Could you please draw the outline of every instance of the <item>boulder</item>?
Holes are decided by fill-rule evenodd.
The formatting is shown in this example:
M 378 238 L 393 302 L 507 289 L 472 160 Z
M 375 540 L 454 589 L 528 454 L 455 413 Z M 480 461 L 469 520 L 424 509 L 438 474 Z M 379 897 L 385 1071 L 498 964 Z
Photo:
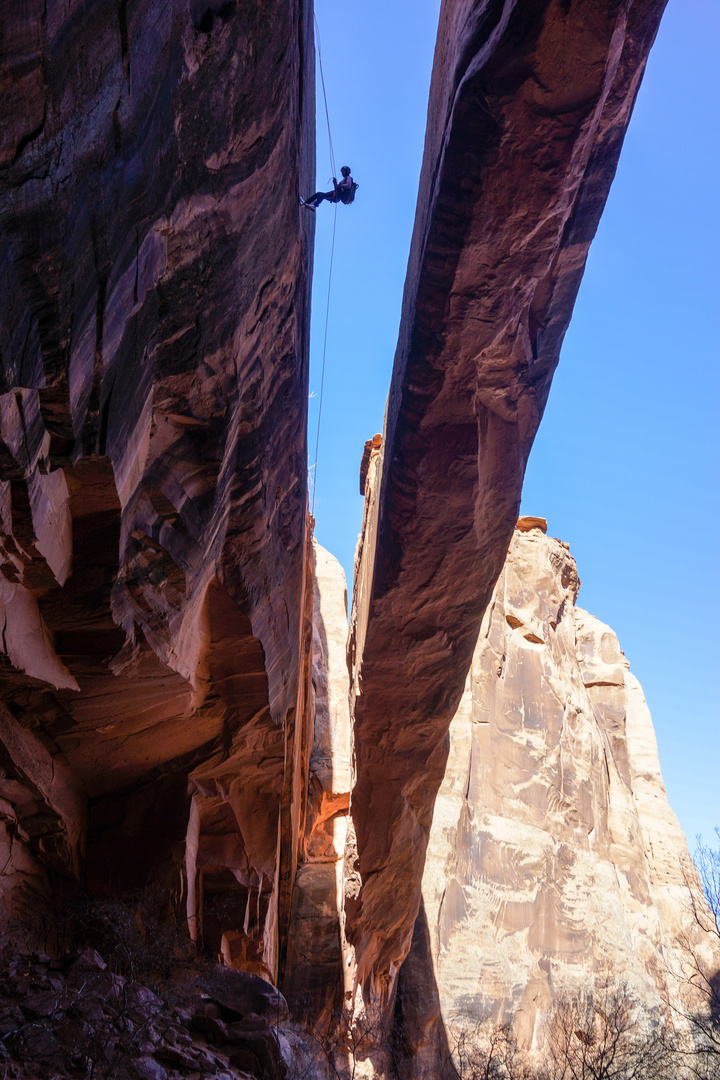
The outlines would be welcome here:
M 241 1018 L 251 1016 L 266 1018 L 273 1023 L 281 1023 L 288 1017 L 288 1007 L 284 996 L 273 986 L 255 974 L 223 966 L 217 966 L 199 978 L 198 984 L 211 998 L 225 1009 Z

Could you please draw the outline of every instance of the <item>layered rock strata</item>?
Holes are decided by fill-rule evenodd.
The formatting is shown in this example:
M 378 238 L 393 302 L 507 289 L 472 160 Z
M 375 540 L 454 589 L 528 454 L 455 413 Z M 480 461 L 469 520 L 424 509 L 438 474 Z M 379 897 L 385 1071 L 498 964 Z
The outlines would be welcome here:
M 299 0 L 239 4 L 178 0 L 49 4 L 4 5 L 0 49 L 0 590 L 3 684 L 0 730 L 3 891 L 19 901 L 22 888 L 37 892 L 48 874 L 87 879 L 92 891 L 129 890 L 154 880 L 174 889 L 194 932 L 232 961 L 267 975 L 277 970 L 277 922 L 283 883 L 292 880 L 303 828 L 307 762 L 310 611 L 306 508 L 306 444 L 309 218 L 298 213 L 298 190 L 307 190 L 314 175 L 314 79 L 311 6 Z
M 410 953 L 399 977 L 398 1002 L 414 1078 L 442 1076 L 447 1055 L 442 1038 L 445 1028 L 482 1019 L 513 1023 L 523 1046 L 543 1046 L 543 1022 L 563 995 L 579 997 L 604 984 L 624 984 L 648 1015 L 662 1015 L 670 1002 L 677 1016 L 699 1004 L 682 975 L 692 952 L 709 975 L 720 969 L 716 939 L 701 930 L 692 907 L 705 905 L 698 877 L 662 781 L 653 726 L 645 699 L 611 628 L 576 606 L 579 583 L 575 563 L 565 544 L 547 537 L 542 519 L 521 518 L 483 622 L 463 696 L 451 725 L 448 765 L 436 803 L 422 885 L 423 905 Z
M 545 403 L 590 244 L 612 181 L 620 149 L 665 0 L 617 0 L 597 6 L 578 0 L 542 0 L 532 3 L 444 0 L 441 9 L 418 205 L 376 487 L 369 494 L 360 578 L 356 579 L 350 642 L 356 766 L 352 803 L 361 886 L 346 906 L 348 936 L 355 949 L 357 978 L 375 1000 L 387 1001 L 409 945 L 420 900 L 420 884 L 435 795 L 445 770 L 448 727 L 460 701 L 484 611 L 503 564 L 517 516 L 525 464 Z

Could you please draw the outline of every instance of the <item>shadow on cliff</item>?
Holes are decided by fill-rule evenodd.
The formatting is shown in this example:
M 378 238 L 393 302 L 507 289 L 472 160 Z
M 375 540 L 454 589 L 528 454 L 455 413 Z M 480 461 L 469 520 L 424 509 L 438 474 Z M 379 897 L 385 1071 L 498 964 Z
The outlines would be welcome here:
M 429 929 L 423 899 L 415 923 L 410 951 L 399 972 L 393 1026 L 393 1051 L 399 1080 L 420 1080 L 430 1076 L 435 1080 L 457 1080 L 457 1072 L 453 1066 L 450 1048 L 443 1018 L 433 962 Z
M 323 1043 L 335 1026 L 343 1006 L 343 954 L 341 942 L 340 909 L 337 869 L 338 855 L 333 827 L 334 818 L 346 811 L 336 791 L 338 776 L 335 760 L 335 747 L 329 683 L 331 645 L 323 614 L 318 578 L 317 553 L 313 552 L 312 737 L 308 763 L 308 795 L 300 861 L 293 886 L 287 945 L 283 951 L 279 984 L 297 1021 L 303 1023 L 311 1018 L 315 1033 Z

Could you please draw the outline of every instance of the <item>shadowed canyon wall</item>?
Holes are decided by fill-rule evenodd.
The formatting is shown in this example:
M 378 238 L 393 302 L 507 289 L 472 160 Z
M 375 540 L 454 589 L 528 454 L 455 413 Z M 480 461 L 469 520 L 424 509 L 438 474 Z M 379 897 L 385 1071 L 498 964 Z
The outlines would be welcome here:
M 3 682 L 0 728 L 3 894 L 5 913 L 48 886 L 86 877 L 91 891 L 128 890 L 153 881 L 172 888 L 194 931 L 238 966 L 276 975 L 278 902 L 292 880 L 303 824 L 307 761 L 311 580 L 306 500 L 306 430 L 311 222 L 298 214 L 298 194 L 314 180 L 314 56 L 311 6 L 301 0 L 235 4 L 210 1 L 2 3 L 0 26 L 0 588 Z
M 357 977 L 374 1001 L 390 1000 L 396 974 L 407 953 L 418 909 L 427 837 L 448 751 L 447 730 L 459 704 L 483 614 L 504 561 L 518 512 L 524 467 L 541 417 L 590 244 L 603 209 L 664 1 L 506 0 L 445 0 L 441 8 L 418 204 L 376 486 L 367 513 L 359 580 L 355 580 L 350 645 L 355 759 L 352 814 L 357 843 L 359 886 L 346 901 L 346 930 L 355 952 Z

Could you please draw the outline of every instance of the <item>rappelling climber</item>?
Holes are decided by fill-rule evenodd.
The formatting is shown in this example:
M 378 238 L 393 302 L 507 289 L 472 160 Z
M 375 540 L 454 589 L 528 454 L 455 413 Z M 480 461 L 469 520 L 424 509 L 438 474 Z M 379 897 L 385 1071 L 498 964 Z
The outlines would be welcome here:
M 342 180 L 338 182 L 333 176 L 333 190 L 328 192 L 317 192 L 307 199 L 300 199 L 300 203 L 313 211 L 324 200 L 333 203 L 343 202 L 346 206 L 354 201 L 355 193 L 359 185 L 352 179 L 350 167 L 344 165 L 341 169 Z

